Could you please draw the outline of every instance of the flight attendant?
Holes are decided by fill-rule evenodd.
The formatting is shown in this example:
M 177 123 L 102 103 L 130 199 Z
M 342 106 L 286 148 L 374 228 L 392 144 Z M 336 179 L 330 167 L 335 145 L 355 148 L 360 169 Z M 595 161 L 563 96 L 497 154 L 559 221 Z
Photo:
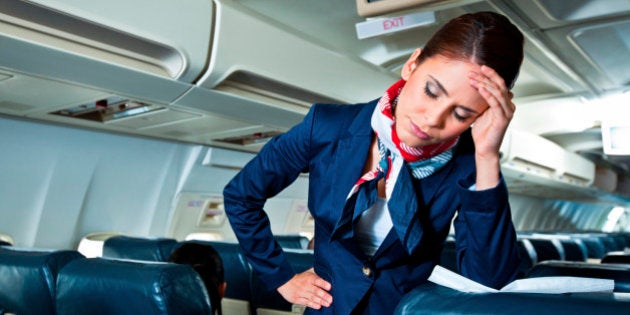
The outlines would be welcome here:
M 464 276 L 488 286 L 498 288 L 515 279 L 519 262 L 515 231 L 511 219 L 507 188 L 500 171 L 499 148 L 515 110 L 510 90 L 514 84 L 523 58 L 523 35 L 505 16 L 490 11 L 463 15 L 450 21 L 437 32 L 422 49 L 415 50 L 403 66 L 400 80 L 389 87 L 381 98 L 367 103 L 351 105 L 315 104 L 301 123 L 271 141 L 229 182 L 224 191 L 225 209 L 232 227 L 257 276 L 271 289 L 275 289 L 289 302 L 308 306 L 307 313 L 338 314 L 391 314 L 403 295 L 426 281 L 439 258 L 453 218 L 459 270 Z M 302 171 L 309 174 L 308 207 L 315 221 L 314 269 L 297 275 L 290 266 L 280 247 L 274 240 L 267 215 L 263 210 L 264 202 L 291 184 Z

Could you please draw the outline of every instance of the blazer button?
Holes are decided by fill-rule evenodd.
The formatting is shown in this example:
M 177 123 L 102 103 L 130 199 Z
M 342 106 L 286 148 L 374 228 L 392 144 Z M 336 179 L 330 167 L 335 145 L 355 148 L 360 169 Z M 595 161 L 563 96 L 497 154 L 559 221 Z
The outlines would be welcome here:
M 365 276 L 370 277 L 372 273 L 372 271 L 369 267 L 365 266 L 363 266 L 362 271 Z

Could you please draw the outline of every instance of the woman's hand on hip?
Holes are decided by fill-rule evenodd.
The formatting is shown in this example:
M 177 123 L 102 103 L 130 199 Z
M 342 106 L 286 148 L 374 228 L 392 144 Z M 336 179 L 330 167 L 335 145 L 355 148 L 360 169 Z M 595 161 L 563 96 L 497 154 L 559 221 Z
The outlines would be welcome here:
M 294 304 L 303 305 L 314 309 L 318 309 L 330 306 L 332 302 L 332 297 L 328 292 L 331 288 L 331 284 L 320 277 L 315 273 L 313 268 L 312 268 L 301 273 L 297 274 L 289 281 L 278 288 L 277 291 L 289 302 Z

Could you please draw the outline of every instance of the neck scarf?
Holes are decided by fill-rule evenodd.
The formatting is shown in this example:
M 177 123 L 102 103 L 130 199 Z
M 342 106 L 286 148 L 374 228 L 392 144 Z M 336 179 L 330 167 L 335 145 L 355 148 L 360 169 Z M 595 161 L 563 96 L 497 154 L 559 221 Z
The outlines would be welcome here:
M 433 174 L 449 162 L 453 156 L 453 149 L 458 140 L 458 137 L 447 141 L 416 148 L 408 146 L 399 139 L 395 129 L 395 119 L 393 111 L 400 92 L 407 81 L 400 80 L 389 88 L 379 101 L 371 118 L 371 125 L 378 139 L 378 143 L 380 159 L 376 168 L 364 174 L 355 184 L 347 196 L 344 210 L 346 214 L 352 213 L 351 217 L 358 221 L 360 214 L 371 206 L 377 198 L 376 184 L 381 178 L 385 178 L 386 190 L 386 199 L 395 230 L 410 254 L 419 243 L 422 233 L 422 229 L 418 222 L 402 222 L 403 215 L 395 212 L 405 210 L 393 209 L 389 202 L 394 190 L 401 191 L 401 186 L 406 185 L 413 186 L 411 182 L 398 182 L 399 174 L 405 165 L 408 169 L 412 176 L 417 179 L 422 179 Z M 409 207 L 417 203 L 415 195 L 409 196 Z M 347 236 L 354 234 L 346 229 Z

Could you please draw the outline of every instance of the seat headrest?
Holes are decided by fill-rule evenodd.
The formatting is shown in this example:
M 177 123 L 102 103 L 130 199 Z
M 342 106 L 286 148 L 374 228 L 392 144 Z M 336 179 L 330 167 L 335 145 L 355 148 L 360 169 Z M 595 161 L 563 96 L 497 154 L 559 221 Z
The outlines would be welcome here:
M 306 237 L 301 235 L 274 235 L 275 239 L 282 248 L 289 249 L 306 249 L 310 240 Z
M 72 261 L 60 272 L 57 283 L 56 309 L 58 315 L 80 314 L 90 310 L 98 310 L 98 314 L 211 314 L 212 310 L 209 298 L 202 281 L 197 273 L 190 266 L 177 264 L 95 258 Z
M 175 239 L 165 238 L 147 238 L 124 236 L 114 236 L 105 240 L 103 247 L 103 257 L 128 259 L 150 261 L 158 261 L 163 262 L 167 261 L 174 248 L 178 244 Z
M 539 294 L 517 293 L 470 293 L 458 291 L 429 282 L 419 286 L 404 296 L 393 314 L 446 314 L 451 315 L 488 314 L 610 314 L 625 313 L 630 305 L 630 300 L 620 301 L 615 299 L 612 294 Z
M 55 285 L 59 270 L 71 261 L 82 258 L 81 254 L 76 251 L 49 251 L 25 249 L 4 246 L 0 246 L 0 308 L 9 313 L 26 314 L 55 314 L 54 309 Z
M 595 278 L 606 279 L 611 279 L 615 281 L 615 285 L 614 292 L 630 292 L 630 266 L 609 264 L 604 264 L 581 262 L 551 261 L 545 261 L 534 266 L 527 275 L 527 278 L 551 276 L 569 276 Z
M 610 252 L 605 255 L 601 260 L 602 265 L 603 264 L 630 264 L 630 253 L 628 253 L 624 251 L 616 251 L 614 252 Z

